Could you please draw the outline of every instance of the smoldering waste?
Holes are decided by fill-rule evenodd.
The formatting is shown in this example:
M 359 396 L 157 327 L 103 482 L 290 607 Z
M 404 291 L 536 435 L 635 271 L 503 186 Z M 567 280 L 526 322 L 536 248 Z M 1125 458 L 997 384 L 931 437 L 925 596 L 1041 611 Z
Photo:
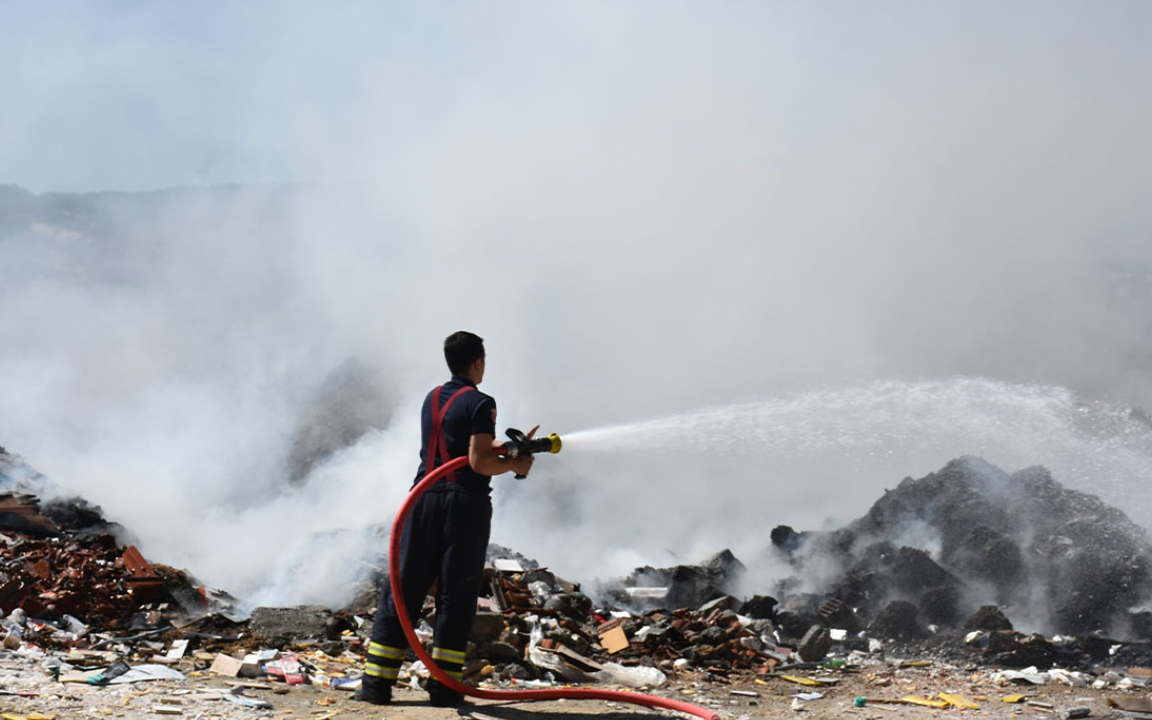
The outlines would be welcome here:
M 606 682 L 649 687 L 686 672 L 722 683 L 741 675 L 765 676 L 820 664 L 842 667 L 888 655 L 1011 668 L 1058 668 L 1099 673 L 1107 668 L 1152 665 L 1150 547 L 1145 531 L 1093 495 L 1067 489 L 1040 467 L 1009 474 L 981 460 L 966 456 L 921 479 L 906 479 L 879 498 L 865 515 L 837 531 L 807 532 L 781 526 L 766 532 L 763 557 L 748 558 L 755 566 L 769 560 L 791 570 L 767 587 L 752 587 L 747 565 L 727 549 L 698 564 L 637 569 L 627 577 L 595 581 L 585 589 L 513 551 L 492 545 L 465 674 L 476 683 Z M 5 648 L 38 656 L 57 673 L 78 666 L 152 667 L 157 661 L 184 670 L 354 688 L 370 633 L 377 586 L 386 577 L 365 578 L 364 591 L 351 608 L 259 608 L 243 615 L 228 594 L 203 587 L 186 572 L 150 563 L 131 545 L 130 533 L 78 498 L 41 504 L 31 491 L 46 480 L 0 450 L 0 604 Z M 422 609 L 422 633 L 435 618 L 431 598 Z M 418 663 L 404 673 L 420 675 Z

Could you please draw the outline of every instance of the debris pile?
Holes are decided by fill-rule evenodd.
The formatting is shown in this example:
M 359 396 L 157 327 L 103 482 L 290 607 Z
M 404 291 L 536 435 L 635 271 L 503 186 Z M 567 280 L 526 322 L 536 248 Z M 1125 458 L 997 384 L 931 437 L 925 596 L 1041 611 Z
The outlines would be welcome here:
M 55 626 L 56 631 L 74 634 L 85 625 L 76 618 L 86 618 L 89 622 L 113 626 L 132 611 L 157 599 L 164 590 L 165 583 L 134 546 L 120 547 L 110 534 L 64 535 L 51 519 L 40 513 L 38 500 L 34 496 L 8 493 L 0 495 L 0 530 L 8 534 L 0 534 L 0 607 L 10 612 L 19 608 L 26 617 L 46 619 L 50 623 L 32 627 L 33 634 L 38 635 Z
M 792 570 L 769 587 L 752 587 L 748 567 L 727 549 L 696 565 L 639 568 L 624 578 L 599 582 L 592 593 L 506 547 L 490 546 L 484 588 L 464 668 L 466 682 L 513 689 L 574 681 L 654 688 L 675 681 L 729 685 L 744 698 L 759 695 L 736 686 L 773 681 L 808 686 L 792 699 L 794 710 L 819 699 L 845 677 L 865 671 L 885 688 L 895 656 L 917 656 L 917 667 L 990 665 L 1000 673 L 980 681 L 999 687 L 1024 684 L 1116 689 L 1143 688 L 1151 681 L 1152 610 L 1142 609 L 1150 593 L 1149 544 L 1142 530 L 1093 496 L 1064 489 L 1041 468 L 1008 475 L 974 458 L 963 458 L 920 480 L 907 479 L 880 499 L 864 517 L 837 531 L 814 533 L 776 527 L 765 550 Z M 252 694 L 270 687 L 357 688 L 376 602 L 364 595 L 355 608 L 335 611 L 324 607 L 258 608 L 241 617 L 227 593 L 206 589 L 182 571 L 149 563 L 119 528 L 82 500 L 42 503 L 30 493 L 36 483 L 1 483 L 0 504 L 0 660 L 13 656 L 37 663 L 45 682 L 110 687 L 140 682 L 185 683 L 192 677 L 224 684 L 200 695 L 257 710 L 272 704 Z M 864 694 L 858 701 L 961 708 L 991 692 L 956 694 L 947 686 L 942 692 L 898 697 Z M 843 571 L 818 586 L 808 568 L 814 558 L 839 560 Z M 429 674 L 411 653 L 400 680 L 415 687 Z M 429 642 L 436 609 L 430 597 L 421 610 L 418 633 Z M 1061 633 L 1050 636 L 1016 630 L 1044 622 Z
M 538 567 L 497 559 L 491 580 L 492 602 L 506 617 L 510 632 L 502 639 L 529 660 L 544 650 L 560 651 L 571 664 L 570 680 L 607 661 L 671 670 L 698 669 L 717 677 L 747 671 L 765 674 L 799 662 L 816 662 L 852 652 L 905 651 L 957 662 L 976 662 L 1004 668 L 1063 667 L 1086 670 L 1122 661 L 1134 665 L 1152 662 L 1152 613 L 1145 608 L 1152 590 L 1150 545 L 1144 530 L 1094 496 L 1064 488 L 1042 468 L 1030 468 L 1010 475 L 981 460 L 965 456 L 920 480 L 906 479 L 878 500 L 864 517 L 837 531 L 814 533 L 775 527 L 767 554 L 784 560 L 794 573 L 765 588 L 747 588 L 745 565 L 727 549 L 698 565 L 638 569 L 629 576 L 597 587 L 598 608 L 573 585 Z M 813 578 L 826 578 L 829 560 L 839 562 L 842 572 L 819 585 Z M 545 643 L 530 649 L 527 639 L 537 625 Z M 1015 630 L 1011 618 L 1024 627 L 1051 632 L 1051 636 Z M 773 593 L 747 597 L 748 590 Z M 808 569 L 818 559 L 821 572 Z
M 1152 549 L 1144 530 L 1094 496 L 1065 488 L 1044 469 L 1035 466 L 1010 475 L 978 458 L 964 457 L 919 480 L 908 478 L 882 496 L 863 517 L 837 531 L 804 534 L 783 526 L 772 531 L 773 552 L 787 560 L 798 574 L 790 583 L 802 587 L 809 562 L 835 560 L 846 570 L 830 585 L 812 590 L 816 597 L 833 597 L 851 606 L 866 620 L 884 620 L 886 606 L 897 601 L 901 611 L 887 614 L 905 617 L 904 633 L 923 636 L 929 626 L 956 628 L 982 605 L 997 605 L 1009 617 L 1046 632 L 1075 635 L 1097 633 L 1150 641 L 1148 612 L 1129 612 L 1145 605 L 1152 594 Z
M 74 651 L 116 645 L 125 651 L 136 651 L 125 642 L 149 639 L 178 627 L 194 634 L 200 626 L 232 624 L 238 619 L 232 610 L 235 600 L 226 593 L 203 587 L 185 572 L 149 563 L 134 544 L 122 542 L 132 537 L 123 527 L 104 518 L 100 509 L 79 498 L 67 499 L 58 494 L 45 504 L 27 491 L 40 484 L 55 495 L 58 489 L 15 457 L 0 449 L 0 548 L 0 636 L 9 650 L 26 645 L 42 650 Z M 154 654 L 157 648 L 142 646 L 138 649 L 145 657 Z

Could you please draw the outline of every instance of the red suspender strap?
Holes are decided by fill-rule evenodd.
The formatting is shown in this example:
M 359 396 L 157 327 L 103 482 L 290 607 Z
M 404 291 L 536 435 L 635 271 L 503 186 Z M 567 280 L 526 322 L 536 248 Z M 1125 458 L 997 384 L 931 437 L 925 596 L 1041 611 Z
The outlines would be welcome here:
M 433 422 L 428 441 L 425 462 L 425 473 L 430 472 L 447 461 L 447 442 L 443 432 L 443 421 L 449 409 L 456 399 L 475 388 L 471 386 L 465 386 L 456 391 L 440 409 L 439 402 L 440 394 L 443 386 L 439 386 L 432 391 L 431 400 L 431 413 Z M 454 473 L 450 473 L 445 477 L 450 483 L 455 481 Z

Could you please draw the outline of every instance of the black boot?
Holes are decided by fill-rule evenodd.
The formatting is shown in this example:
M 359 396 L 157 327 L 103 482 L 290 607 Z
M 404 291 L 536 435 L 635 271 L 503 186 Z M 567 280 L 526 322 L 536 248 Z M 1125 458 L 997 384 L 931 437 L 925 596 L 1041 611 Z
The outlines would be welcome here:
M 377 678 L 365 675 L 362 677 L 361 686 L 356 692 L 353 699 L 376 705 L 386 705 L 391 703 L 393 684 Z
M 429 695 L 430 700 L 430 704 L 436 707 L 449 707 L 461 705 L 464 701 L 464 695 L 446 686 L 434 678 L 430 678 L 427 682 L 426 689 Z

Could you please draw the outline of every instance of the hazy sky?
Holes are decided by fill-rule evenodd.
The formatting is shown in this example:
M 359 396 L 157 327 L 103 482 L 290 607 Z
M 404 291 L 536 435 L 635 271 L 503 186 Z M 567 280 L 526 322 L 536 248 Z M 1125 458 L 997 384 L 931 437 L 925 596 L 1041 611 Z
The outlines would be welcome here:
M 960 452 L 991 452 L 990 461 L 1067 467 L 1078 483 L 1147 480 L 1140 460 L 1107 466 L 1116 477 L 1096 478 L 1066 457 L 1075 395 L 1152 405 L 1152 4 L 1145 2 L 0 3 L 0 181 L 37 191 L 140 190 L 225 183 L 305 183 L 313 191 L 295 207 L 270 209 L 260 198 L 172 204 L 156 224 L 164 248 L 121 249 L 125 282 L 93 285 L 86 277 L 44 278 L 21 265 L 36 236 L 0 245 L 0 443 L 88 494 L 139 529 L 146 541 L 224 581 L 253 578 L 229 551 L 208 557 L 164 534 L 215 522 L 214 533 L 271 521 L 252 500 L 280 486 L 292 442 L 312 393 L 334 368 L 354 356 L 377 378 L 396 420 L 322 469 L 280 517 L 319 528 L 385 518 L 415 469 L 414 406 L 442 376 L 439 342 L 449 332 L 468 327 L 488 339 L 491 362 L 485 387 L 500 400 L 502 423 L 569 431 L 743 402 L 768 402 L 737 417 L 780 424 L 781 435 L 809 448 L 835 447 L 835 461 L 809 474 L 825 482 L 871 467 L 868 481 L 852 484 L 856 511 L 887 482 L 940 466 Z M 661 514 L 716 509 L 676 489 L 637 532 L 656 546 L 686 546 L 663 537 Z M 724 467 L 746 480 L 730 492 L 774 505 L 765 456 Z M 661 467 L 662 488 L 697 488 L 706 469 Z M 1020 429 L 1020 443 L 961 421 L 954 409 Z M 782 450 L 786 478 L 805 478 L 809 451 Z M 603 458 L 606 487 L 640 481 Z M 871 400 L 845 401 L 873 383 L 906 383 Z M 787 434 L 825 418 L 823 439 Z M 832 420 L 838 407 L 861 425 L 850 433 Z M 528 539 L 529 520 L 496 523 Z M 920 416 L 933 439 L 913 448 Z M 896 411 L 900 431 L 873 434 Z M 763 523 L 796 521 L 781 507 Z M 871 439 L 836 446 L 839 434 Z M 804 518 L 837 514 L 806 506 Z

